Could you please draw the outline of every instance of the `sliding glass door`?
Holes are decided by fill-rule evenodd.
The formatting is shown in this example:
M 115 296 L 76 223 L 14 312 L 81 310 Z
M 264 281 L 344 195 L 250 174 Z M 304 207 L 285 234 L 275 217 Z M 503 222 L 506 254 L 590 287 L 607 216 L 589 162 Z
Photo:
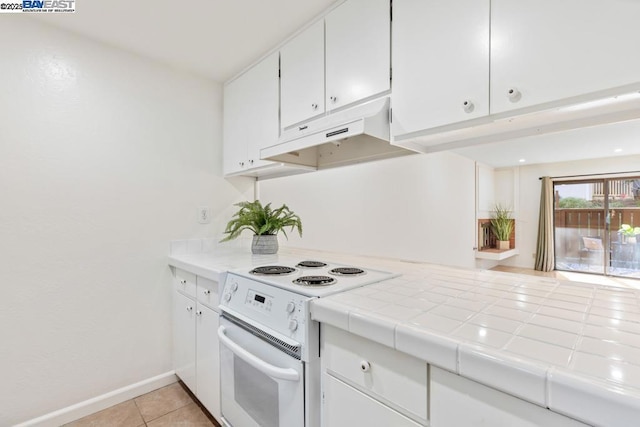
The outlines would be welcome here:
M 640 179 L 621 179 L 609 180 L 609 206 L 611 219 L 610 232 L 610 257 L 609 274 L 617 276 L 623 276 L 640 277 L 640 226 L 640 183 Z
M 555 205 L 555 238 L 556 270 L 563 270 L 605 274 L 606 256 L 607 238 L 607 217 L 604 205 L 605 195 L 597 193 L 603 186 L 603 180 L 591 181 L 559 183 L 554 183 Z
M 603 179 L 554 183 L 555 199 L 554 209 L 555 217 L 555 235 L 556 269 L 561 270 L 631 277 L 640 277 L 640 178 Z

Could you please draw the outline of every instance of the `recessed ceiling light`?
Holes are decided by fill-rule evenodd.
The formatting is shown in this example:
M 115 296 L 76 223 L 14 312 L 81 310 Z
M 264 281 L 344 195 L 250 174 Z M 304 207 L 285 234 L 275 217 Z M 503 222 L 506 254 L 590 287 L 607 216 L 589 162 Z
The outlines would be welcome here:
M 520 161 L 518 162 L 522 163 L 526 162 L 526 159 L 522 158 L 518 160 Z
M 621 148 L 616 148 L 615 150 L 614 148 L 614 153 L 619 153 L 623 151 Z

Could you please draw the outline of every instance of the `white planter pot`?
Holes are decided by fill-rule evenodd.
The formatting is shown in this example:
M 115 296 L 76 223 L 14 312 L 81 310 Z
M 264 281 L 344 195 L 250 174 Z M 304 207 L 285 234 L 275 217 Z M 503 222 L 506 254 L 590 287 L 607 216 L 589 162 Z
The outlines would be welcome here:
M 510 249 L 510 242 L 508 241 L 498 241 L 498 249 L 501 250 L 506 250 Z
M 278 244 L 277 235 L 254 235 L 252 242 L 252 254 L 274 254 L 278 252 L 279 245 Z

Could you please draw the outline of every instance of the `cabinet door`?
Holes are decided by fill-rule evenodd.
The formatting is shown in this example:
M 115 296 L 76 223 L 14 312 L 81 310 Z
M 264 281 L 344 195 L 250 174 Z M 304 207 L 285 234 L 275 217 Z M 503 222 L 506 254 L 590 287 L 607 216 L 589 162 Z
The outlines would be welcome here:
M 325 112 L 324 95 L 324 21 L 320 20 L 280 49 L 281 93 L 281 126 L 285 128 Z
M 417 427 L 419 424 L 355 389 L 326 373 L 323 376 L 323 385 L 324 393 L 322 413 L 323 426 L 332 427 L 377 426 L 412 427 Z
M 625 0 L 491 0 L 491 113 L 499 113 L 636 82 L 640 80 L 640 55 L 636 54 L 640 37 L 640 2 Z M 515 96 L 508 95 L 512 88 Z
M 246 113 L 244 126 L 247 136 L 247 156 L 250 169 L 270 164 L 271 162 L 260 159 L 260 150 L 265 147 L 271 146 L 277 143 L 279 135 L 279 54 L 275 52 L 263 60 L 246 73 L 246 84 L 250 97 L 245 108 Z
M 248 97 L 242 76 L 224 86 L 223 152 L 223 171 L 225 175 L 241 171 L 247 168 L 247 145 L 246 124 L 244 114 Z
M 173 330 L 173 356 L 174 368 L 178 377 L 195 393 L 197 392 L 195 376 L 196 370 L 196 344 L 195 301 L 178 292 L 174 292 L 174 300 L 173 315 L 174 319 Z
M 325 19 L 326 27 L 326 109 L 331 110 L 383 92 L 390 89 L 390 0 L 348 0 L 328 14 Z
M 490 0 L 393 0 L 393 132 L 395 136 L 489 115 L 489 32 Z
M 585 424 L 553 412 L 547 409 L 498 391 L 444 370 L 431 366 L 430 403 L 430 426 L 435 427 L 447 427 L 454 426 L 477 427 L 485 426 L 500 427 L 586 427 Z
M 219 343 L 217 335 L 217 331 L 219 326 L 219 320 L 217 312 L 198 303 L 198 310 L 196 314 L 197 334 L 197 345 L 196 356 L 197 376 L 196 380 L 197 386 L 197 396 L 200 401 L 217 420 L 221 420 L 220 401 L 220 384 Z
M 279 53 L 274 53 L 225 86 L 224 99 L 224 173 L 227 174 L 259 167 L 272 163 L 267 161 L 260 160 L 260 149 L 277 143 L 279 132 Z

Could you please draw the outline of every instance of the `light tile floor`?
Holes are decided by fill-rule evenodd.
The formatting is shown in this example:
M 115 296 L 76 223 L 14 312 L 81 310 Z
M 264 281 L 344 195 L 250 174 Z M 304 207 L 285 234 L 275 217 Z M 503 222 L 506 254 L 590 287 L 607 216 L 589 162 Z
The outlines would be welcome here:
M 65 427 L 139 427 L 143 426 L 154 427 L 169 427 L 173 426 L 188 427 L 204 427 L 219 426 L 209 414 L 205 412 L 185 389 L 181 383 L 178 382 L 95 413 L 81 419 L 65 425 Z
M 626 278 L 607 276 L 596 274 L 579 273 L 566 271 L 560 271 L 542 272 L 531 269 L 498 265 L 491 270 L 499 271 L 522 274 L 550 277 L 562 280 L 566 280 L 587 283 L 611 286 L 629 288 L 640 289 L 640 279 Z

